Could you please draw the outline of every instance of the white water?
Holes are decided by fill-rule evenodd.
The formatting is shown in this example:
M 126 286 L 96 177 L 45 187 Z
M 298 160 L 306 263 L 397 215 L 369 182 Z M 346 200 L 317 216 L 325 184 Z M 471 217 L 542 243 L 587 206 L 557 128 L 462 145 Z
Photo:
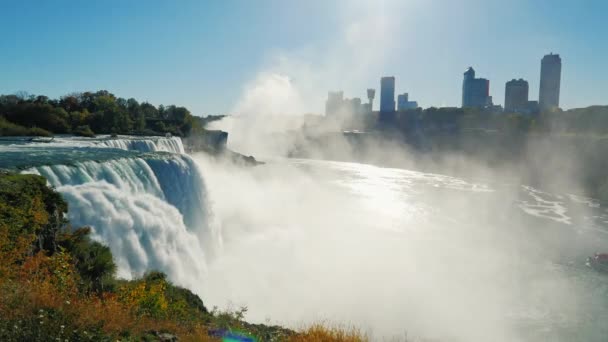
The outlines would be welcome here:
M 470 182 L 454 177 L 351 163 L 291 160 L 278 160 L 257 168 L 239 169 L 177 154 L 156 157 L 116 149 L 137 149 L 136 144 L 122 142 L 109 145 L 69 139 L 42 146 L 0 148 L 0 157 L 22 157 L 18 165 L 27 165 L 28 158 L 51 164 L 55 155 L 61 165 L 40 166 L 28 171 L 44 175 L 68 200 L 73 225 L 92 225 L 95 238 L 109 245 L 119 265 L 120 276 L 128 278 L 156 268 L 167 273 L 172 280 L 199 293 L 207 305 L 245 304 L 250 308 L 248 319 L 259 322 L 269 321 L 296 326 L 324 319 L 357 325 L 380 341 L 382 336 L 432 337 L 442 341 L 604 341 L 608 333 L 608 283 L 605 276 L 583 267 L 585 256 L 608 249 L 608 212 L 595 201 L 578 196 L 549 194 L 530 187 Z M 212 221 L 210 203 L 222 225 L 222 236 Z M 158 142 L 138 145 L 145 152 L 160 148 Z
M 69 218 L 73 226 L 91 226 L 93 238 L 109 246 L 112 251 L 118 266 L 118 276 L 128 279 L 139 276 L 150 269 L 166 272 L 171 280 L 200 294 L 205 277 L 207 259 L 221 247 L 221 237 L 218 226 L 214 223 L 209 206 L 203 177 L 190 157 L 183 155 L 183 147 L 179 138 L 155 138 L 151 140 L 121 139 L 94 141 L 67 138 L 45 145 L 44 152 L 49 161 L 53 155 L 60 156 L 59 161 L 65 163 L 69 158 L 75 146 L 80 155 L 87 154 L 93 159 L 104 158 L 106 149 L 136 150 L 143 152 L 168 151 L 177 154 L 157 157 L 147 156 L 143 159 L 124 152 L 129 157 L 100 161 L 80 161 L 64 165 L 48 165 L 31 168 L 23 172 L 40 174 L 63 195 L 69 205 Z M 9 157 L 16 152 L 25 158 L 30 151 L 35 160 L 42 152 L 38 143 L 28 146 L 10 146 L 3 151 Z
M 248 319 L 260 322 L 271 321 L 298 327 L 309 322 L 328 320 L 357 326 L 379 341 L 403 341 L 405 332 L 411 338 L 431 338 L 438 341 L 605 341 L 608 331 L 608 278 L 584 266 L 586 256 L 608 248 L 608 213 L 592 200 L 573 196 L 549 194 L 529 187 L 471 182 L 448 176 L 350 163 L 303 160 L 278 160 L 249 170 L 231 169 L 196 157 L 205 173 L 215 212 L 223 222 L 224 252 L 209 263 L 209 278 L 205 283 L 206 303 L 213 305 L 246 305 L 249 309 Z M 395 336 L 400 339 L 382 339 Z
M 153 140 L 149 139 L 137 139 L 133 138 L 129 139 L 110 139 L 100 142 L 100 144 L 109 147 L 127 150 L 133 150 L 143 152 L 156 152 L 160 151 L 176 153 L 185 153 L 181 139 L 177 137 L 173 137 L 169 138 L 157 138 Z
M 17 146 L 21 148 L 37 148 L 42 147 L 49 148 L 62 147 L 66 148 L 83 147 L 104 147 L 124 150 L 144 152 L 168 152 L 181 154 L 185 153 L 181 138 L 177 137 L 146 137 L 120 136 L 113 138 L 107 135 L 101 135 L 95 138 L 87 138 L 68 136 L 59 136 L 49 143 L 28 143 L 26 138 L 22 142 L 14 141 L 8 141 L 4 142 L 0 140 L 0 146 Z
M 120 159 L 102 163 L 92 162 L 77 163 L 73 166 L 58 165 L 38 167 L 30 171 L 44 176 L 62 194 L 69 204 L 69 219 L 74 226 L 91 225 L 93 238 L 110 246 L 116 260 L 120 276 L 126 278 L 138 276 L 149 270 L 165 271 L 174 282 L 200 292 L 200 287 L 205 275 L 206 259 L 205 252 L 217 245 L 217 232 L 213 231 L 206 220 L 208 213 L 203 184 L 199 174 L 189 158 L 184 156 L 176 156 L 169 159 Z

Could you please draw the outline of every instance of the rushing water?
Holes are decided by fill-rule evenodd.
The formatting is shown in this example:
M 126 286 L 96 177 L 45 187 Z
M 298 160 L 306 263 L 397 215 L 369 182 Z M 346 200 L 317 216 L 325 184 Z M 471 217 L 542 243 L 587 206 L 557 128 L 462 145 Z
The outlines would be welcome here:
M 245 169 L 215 163 L 200 156 L 186 156 L 179 138 L 152 138 L 130 137 L 91 139 L 63 137 L 48 144 L 0 141 L 0 167 L 43 175 L 70 203 L 69 217 L 74 225 L 91 225 L 94 238 L 111 246 L 122 277 L 138 276 L 147 270 L 159 269 L 167 273 L 172 280 L 199 293 L 208 306 L 225 306 L 227 302 L 249 306 L 248 318 L 257 322 L 271 321 L 294 326 L 325 319 L 357 325 L 377 340 L 390 336 L 435 338 L 441 341 L 605 341 L 608 334 L 608 277 L 584 266 L 586 256 L 608 249 L 608 212 L 595 200 L 569 194 L 547 193 L 531 187 L 497 182 L 475 182 L 442 175 L 352 163 L 286 159 L 270 160 L 266 165 Z
M 209 264 L 209 279 L 206 283 L 207 300 L 220 306 L 231 300 L 236 305 L 248 305 L 251 319 L 263 322 L 268 319 L 298 326 L 307 322 L 328 319 L 333 322 L 352 323 L 368 332 L 378 341 L 387 336 L 435 338 L 440 341 L 605 341 L 608 333 L 608 277 L 585 267 L 585 257 L 608 248 L 608 213 L 594 200 L 572 195 L 546 193 L 530 187 L 509 184 L 469 182 L 448 176 L 350 163 L 303 160 L 279 160 L 251 170 L 217 168 L 201 159 L 216 213 L 223 220 L 224 254 Z
M 42 175 L 62 194 L 69 204 L 69 219 L 74 226 L 91 226 L 93 238 L 109 245 L 115 257 L 118 268 L 118 275 L 125 278 L 140 276 L 147 270 L 160 270 L 166 272 L 173 281 L 201 293 L 201 284 L 205 276 L 207 259 L 221 244 L 218 228 L 212 221 L 203 177 L 191 158 L 183 154 L 184 149 L 180 138 L 141 138 L 129 137 L 89 139 L 65 137 L 56 139 L 50 143 L 29 143 L 25 141 L 3 141 L 0 147 L 0 168 L 23 170 L 22 172 Z

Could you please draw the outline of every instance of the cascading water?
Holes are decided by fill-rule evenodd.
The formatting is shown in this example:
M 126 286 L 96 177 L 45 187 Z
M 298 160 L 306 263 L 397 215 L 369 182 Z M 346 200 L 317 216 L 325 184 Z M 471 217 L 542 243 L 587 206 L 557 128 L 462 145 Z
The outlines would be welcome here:
M 65 156 L 58 159 L 59 164 L 35 166 L 23 172 L 42 175 L 62 194 L 69 204 L 69 218 L 73 226 L 91 226 L 92 238 L 109 246 L 113 252 L 118 268 L 118 275 L 128 279 L 150 270 L 164 271 L 172 281 L 200 293 L 201 283 L 206 271 L 206 260 L 222 242 L 208 206 L 206 190 L 202 175 L 190 157 L 183 154 L 134 155 L 130 152 L 122 152 L 126 157 L 116 159 L 116 149 L 146 152 L 160 151 L 164 150 L 179 153 L 184 152 L 180 138 L 156 138 L 151 140 L 125 139 L 104 140 L 87 146 L 75 141 L 71 145 L 90 151 L 90 159 L 67 164 Z M 54 155 L 68 154 L 66 146 L 46 148 Z M 29 149 L 38 152 L 36 148 Z
M 96 138 L 86 138 L 66 136 L 56 138 L 50 143 L 31 143 L 24 139 L 20 144 L 18 140 L 11 140 L 13 146 L 17 146 L 33 148 L 40 147 L 67 147 L 71 148 L 78 147 L 82 148 L 91 147 L 111 148 L 123 150 L 143 152 L 168 152 L 182 154 L 186 153 L 180 137 L 143 137 L 121 136 L 113 138 L 109 136 L 100 136 Z
M 159 151 L 177 153 L 181 154 L 185 153 L 181 139 L 176 137 L 172 137 L 170 138 L 142 139 L 109 139 L 101 141 L 99 144 L 103 146 L 114 148 L 144 152 L 157 152 Z

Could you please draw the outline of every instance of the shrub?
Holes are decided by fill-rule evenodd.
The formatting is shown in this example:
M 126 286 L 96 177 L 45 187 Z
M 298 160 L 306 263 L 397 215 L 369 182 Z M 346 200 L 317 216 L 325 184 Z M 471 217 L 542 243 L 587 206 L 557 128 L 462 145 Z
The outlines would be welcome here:
M 74 135 L 86 137 L 91 137 L 91 138 L 95 136 L 94 132 L 91 129 L 88 125 L 82 125 L 84 126 L 79 126 L 75 128 L 72 132 Z

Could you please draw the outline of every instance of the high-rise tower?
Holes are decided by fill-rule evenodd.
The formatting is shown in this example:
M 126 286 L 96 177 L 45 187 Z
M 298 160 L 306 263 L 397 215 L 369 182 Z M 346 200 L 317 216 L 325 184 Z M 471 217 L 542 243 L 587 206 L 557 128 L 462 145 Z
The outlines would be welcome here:
M 550 109 L 559 107 L 560 88 L 561 76 L 561 59 L 559 54 L 550 54 L 544 56 L 541 62 L 540 91 L 539 89 L 539 105 L 541 109 Z
M 395 77 L 382 77 L 381 80 L 380 108 L 380 113 L 391 113 L 395 112 Z

